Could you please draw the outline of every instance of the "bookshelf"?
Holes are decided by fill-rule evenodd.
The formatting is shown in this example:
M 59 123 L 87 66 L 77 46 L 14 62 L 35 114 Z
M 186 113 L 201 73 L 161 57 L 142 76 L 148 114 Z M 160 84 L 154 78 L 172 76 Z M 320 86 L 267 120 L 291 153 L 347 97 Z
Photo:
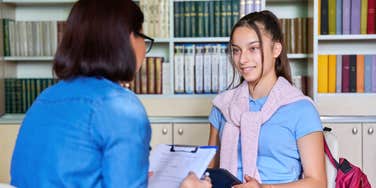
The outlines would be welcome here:
M 376 34 L 320 34 L 319 31 L 320 22 L 319 17 L 321 17 L 319 8 L 319 1 L 315 0 L 314 3 L 314 45 L 314 51 L 313 56 L 315 64 L 314 69 L 314 80 L 313 84 L 314 96 L 313 98 L 321 114 L 335 116 L 339 115 L 344 116 L 358 115 L 359 116 L 375 116 L 376 112 L 372 109 L 376 104 L 376 93 L 321 93 L 318 92 L 318 79 L 319 75 L 318 64 L 318 55 L 376 55 Z M 343 19 L 342 21 L 342 26 L 340 32 L 344 33 Z M 344 19 L 345 14 L 340 17 Z M 328 24 L 329 25 L 331 21 L 329 19 Z M 360 1 L 364 3 L 368 1 Z M 360 19 L 359 24 L 360 26 Z

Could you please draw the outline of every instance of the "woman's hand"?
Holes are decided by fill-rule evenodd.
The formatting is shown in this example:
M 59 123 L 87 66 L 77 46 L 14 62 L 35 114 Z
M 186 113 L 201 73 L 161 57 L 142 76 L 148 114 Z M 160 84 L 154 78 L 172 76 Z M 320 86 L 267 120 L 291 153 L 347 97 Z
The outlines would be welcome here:
M 233 186 L 233 188 L 260 188 L 262 187 L 260 183 L 255 179 L 247 175 L 243 176 L 245 177 L 245 181 L 247 181 L 245 183 Z
M 212 186 L 210 178 L 207 176 L 202 180 L 198 179 L 198 177 L 192 172 L 190 172 L 186 178 L 183 181 L 180 186 L 180 188 L 211 188 Z

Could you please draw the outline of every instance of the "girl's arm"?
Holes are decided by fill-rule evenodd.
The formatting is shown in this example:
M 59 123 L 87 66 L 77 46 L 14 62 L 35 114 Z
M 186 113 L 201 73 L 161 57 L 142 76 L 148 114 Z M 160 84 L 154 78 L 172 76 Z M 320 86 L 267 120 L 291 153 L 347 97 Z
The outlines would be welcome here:
M 213 146 L 219 146 L 219 138 L 218 131 L 211 123 L 210 126 L 210 133 L 209 138 L 208 145 Z M 208 168 L 218 168 L 219 166 L 219 147 L 215 156 L 209 165 Z

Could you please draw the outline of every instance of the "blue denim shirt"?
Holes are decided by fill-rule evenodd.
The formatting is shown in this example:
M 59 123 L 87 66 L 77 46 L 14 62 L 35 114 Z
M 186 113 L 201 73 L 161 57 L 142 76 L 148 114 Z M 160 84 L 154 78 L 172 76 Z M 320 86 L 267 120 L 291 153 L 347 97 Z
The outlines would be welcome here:
M 97 188 L 102 187 L 147 187 L 149 147 L 151 132 L 150 124 L 143 106 L 139 100 L 132 91 L 122 88 L 117 84 L 105 79 L 90 77 L 79 77 L 69 81 L 61 81 L 41 93 L 26 114 L 21 126 L 13 155 L 11 167 L 11 184 L 21 188 L 26 187 L 37 187 L 41 188 L 62 187 Z

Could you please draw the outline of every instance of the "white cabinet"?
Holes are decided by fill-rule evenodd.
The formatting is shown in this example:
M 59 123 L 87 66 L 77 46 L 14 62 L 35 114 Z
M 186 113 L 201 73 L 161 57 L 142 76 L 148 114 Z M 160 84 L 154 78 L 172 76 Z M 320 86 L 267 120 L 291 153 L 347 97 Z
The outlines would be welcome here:
M 17 136 L 18 135 L 19 125 L 11 124 L 8 125 L 0 124 L 0 183 L 8 183 L 10 180 L 10 174 L 9 176 L 11 160 L 14 147 Z
M 160 144 L 172 144 L 172 135 L 173 133 L 172 128 L 172 124 L 168 123 L 154 123 L 151 125 L 152 129 L 152 134 L 150 146 L 153 148 L 155 145 Z
M 193 145 L 208 145 L 209 133 L 210 127 L 209 129 L 209 124 L 205 124 L 199 123 L 201 124 L 174 124 L 174 144 Z
M 376 186 L 376 132 L 375 134 L 376 124 L 374 123 L 367 123 L 363 124 L 363 169 L 365 173 L 366 173 L 370 182 L 373 187 Z
M 367 176 L 369 181 L 370 181 L 371 185 L 376 186 L 376 136 L 375 132 L 376 124 L 366 123 L 325 123 L 324 125 L 331 128 L 334 135 L 337 137 L 339 145 L 339 156 L 347 159 L 353 164 L 361 168 Z

